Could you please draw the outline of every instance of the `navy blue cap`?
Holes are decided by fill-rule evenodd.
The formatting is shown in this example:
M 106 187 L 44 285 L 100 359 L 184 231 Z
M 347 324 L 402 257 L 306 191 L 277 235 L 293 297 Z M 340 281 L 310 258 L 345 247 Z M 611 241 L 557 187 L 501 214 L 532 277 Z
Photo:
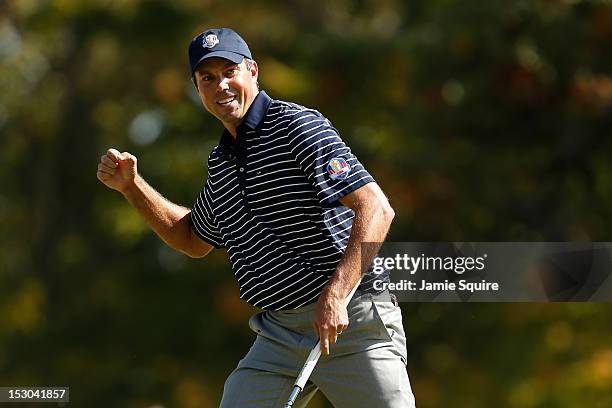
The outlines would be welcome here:
M 218 57 L 227 59 L 235 63 L 240 63 L 245 58 L 252 59 L 250 51 L 245 41 L 234 30 L 227 28 L 222 28 L 218 29 L 209 29 L 201 33 L 192 40 L 189 46 L 189 58 L 192 75 L 200 64 L 206 59 L 214 57 Z

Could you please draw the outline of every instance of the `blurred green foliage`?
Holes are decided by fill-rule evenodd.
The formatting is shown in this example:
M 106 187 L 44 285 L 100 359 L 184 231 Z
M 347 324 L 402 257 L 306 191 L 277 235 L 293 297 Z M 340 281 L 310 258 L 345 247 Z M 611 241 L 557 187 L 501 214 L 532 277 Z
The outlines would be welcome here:
M 103 187 L 94 177 L 99 156 L 110 146 L 136 154 L 142 174 L 171 200 L 190 206 L 204 182 L 207 152 L 217 143 L 221 127 L 201 106 L 190 82 L 186 51 L 189 40 L 206 27 L 232 26 L 246 38 L 260 67 L 260 84 L 270 95 L 317 108 L 333 122 L 387 193 L 398 215 L 389 239 L 397 241 L 464 241 L 612 240 L 612 198 L 612 4 L 608 1 L 553 0 L 525 1 L 377 0 L 216 2 L 201 0 L 7 0 L 0 8 L 0 385 L 70 385 L 72 407 L 217 407 L 224 380 L 254 339 L 245 322 L 253 310 L 239 299 L 226 254 L 218 250 L 203 260 L 190 260 L 166 248 L 119 195 Z M 419 407 L 612 407 L 612 362 L 611 305 L 603 304 L 405 304 L 404 315 L 410 351 L 409 371 Z M 321 396 L 311 406 L 328 406 Z

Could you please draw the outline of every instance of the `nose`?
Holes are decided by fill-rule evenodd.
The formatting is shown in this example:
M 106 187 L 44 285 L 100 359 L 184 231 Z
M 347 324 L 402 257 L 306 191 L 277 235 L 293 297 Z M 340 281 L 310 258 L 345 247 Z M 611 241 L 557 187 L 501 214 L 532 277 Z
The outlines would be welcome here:
M 221 92 L 220 93 L 228 89 L 229 89 L 228 80 L 230 79 L 224 76 L 223 76 L 217 85 L 217 92 Z

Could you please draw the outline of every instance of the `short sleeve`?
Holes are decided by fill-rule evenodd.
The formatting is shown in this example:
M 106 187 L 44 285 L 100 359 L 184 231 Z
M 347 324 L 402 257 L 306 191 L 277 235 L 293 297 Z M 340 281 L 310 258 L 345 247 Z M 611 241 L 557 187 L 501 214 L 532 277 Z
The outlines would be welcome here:
M 313 186 L 322 205 L 331 207 L 339 205 L 338 200 L 353 191 L 366 184 L 375 181 L 372 177 L 358 160 L 341 138 L 338 132 L 326 118 L 315 110 L 306 110 L 298 113 L 294 116 L 288 127 L 289 146 L 297 161 Z
M 223 246 L 222 240 L 217 221 L 213 214 L 211 202 L 210 187 L 207 180 L 203 189 L 199 194 L 191 211 L 190 218 L 191 227 L 198 237 L 217 248 L 222 248 Z

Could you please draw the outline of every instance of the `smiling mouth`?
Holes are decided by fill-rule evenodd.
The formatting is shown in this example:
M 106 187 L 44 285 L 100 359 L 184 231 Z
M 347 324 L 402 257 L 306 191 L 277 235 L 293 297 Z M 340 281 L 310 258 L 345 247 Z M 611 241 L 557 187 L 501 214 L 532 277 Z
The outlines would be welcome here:
M 229 104 L 235 100 L 236 98 L 236 96 L 231 96 L 231 97 L 223 99 L 220 100 L 216 102 L 218 104 L 224 106 Z

